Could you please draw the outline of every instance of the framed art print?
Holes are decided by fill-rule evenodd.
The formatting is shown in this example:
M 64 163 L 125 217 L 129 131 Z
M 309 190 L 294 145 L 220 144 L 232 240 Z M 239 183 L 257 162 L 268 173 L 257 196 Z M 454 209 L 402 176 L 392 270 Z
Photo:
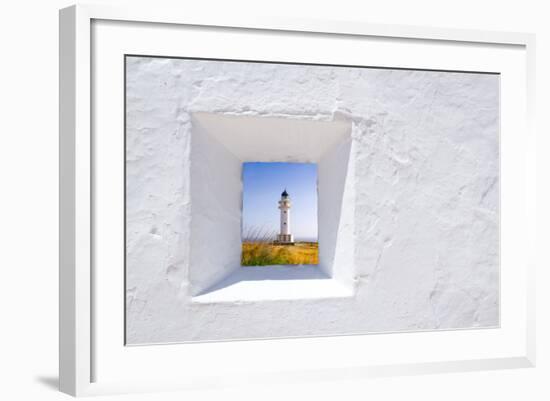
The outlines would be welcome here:
M 533 79 L 530 35 L 311 21 L 215 21 L 207 17 L 152 14 L 140 11 L 77 6 L 61 11 L 61 240 L 61 390 L 75 395 L 147 390 L 198 388 L 251 380 L 286 381 L 296 377 L 341 377 L 351 369 L 359 375 L 532 366 L 534 358 L 531 261 L 525 258 L 533 232 L 531 208 L 533 200 L 533 139 L 529 128 Z

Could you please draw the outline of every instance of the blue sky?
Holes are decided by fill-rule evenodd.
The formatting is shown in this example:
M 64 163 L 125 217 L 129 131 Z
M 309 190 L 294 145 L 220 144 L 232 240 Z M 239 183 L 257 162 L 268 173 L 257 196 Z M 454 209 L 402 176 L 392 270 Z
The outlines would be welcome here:
M 280 225 L 278 203 L 285 187 L 292 202 L 291 215 L 291 232 L 296 240 L 317 240 L 317 165 L 310 163 L 274 163 L 248 162 L 243 164 L 243 234 L 251 227 L 258 227 L 278 233 Z

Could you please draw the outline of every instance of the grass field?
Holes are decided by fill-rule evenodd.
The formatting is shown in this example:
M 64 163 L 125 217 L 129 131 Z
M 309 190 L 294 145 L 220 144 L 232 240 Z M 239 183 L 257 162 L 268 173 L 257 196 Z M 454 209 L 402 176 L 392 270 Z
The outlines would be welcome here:
M 318 242 L 296 242 L 295 245 L 278 245 L 267 242 L 244 242 L 242 246 L 242 251 L 241 262 L 242 266 L 288 265 L 290 264 L 297 265 L 303 264 L 314 265 L 318 264 Z

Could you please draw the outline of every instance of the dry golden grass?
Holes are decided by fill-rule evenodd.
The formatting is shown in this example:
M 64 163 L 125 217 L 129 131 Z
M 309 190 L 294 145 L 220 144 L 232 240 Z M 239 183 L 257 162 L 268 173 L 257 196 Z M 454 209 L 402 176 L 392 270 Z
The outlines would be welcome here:
M 245 242 L 242 246 L 241 264 L 244 266 L 283 265 L 299 265 L 303 264 L 314 265 L 318 265 L 318 243 L 308 242 L 298 242 L 293 245 L 279 245 L 262 242 Z

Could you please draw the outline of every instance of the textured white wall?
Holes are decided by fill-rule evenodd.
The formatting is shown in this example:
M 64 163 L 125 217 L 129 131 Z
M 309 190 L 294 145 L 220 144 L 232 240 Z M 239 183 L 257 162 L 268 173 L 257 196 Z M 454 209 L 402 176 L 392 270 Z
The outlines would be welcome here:
M 497 326 L 498 322 L 499 245 L 498 240 L 499 147 L 498 76 L 454 73 L 343 68 L 139 58 L 127 59 L 127 145 L 128 152 L 127 265 L 127 331 L 129 343 L 334 334 L 338 333 Z M 353 200 L 353 209 L 348 209 L 340 229 L 351 231 L 343 222 L 353 222 L 349 247 L 335 256 L 351 259 L 357 294 L 351 298 L 238 303 L 198 304 L 189 302 L 188 279 L 189 265 L 191 112 L 205 112 L 239 115 L 269 116 L 330 120 L 342 115 L 353 122 L 352 143 L 353 173 L 343 197 Z
M 190 162 L 191 176 L 191 204 L 190 215 L 180 216 L 184 221 L 190 221 L 190 252 L 188 280 L 182 280 L 183 285 L 189 282 L 191 294 L 196 295 L 208 288 L 240 266 L 241 252 L 241 181 L 242 163 L 218 141 L 211 137 L 195 118 L 194 119 Z M 187 262 L 183 261 L 179 266 L 185 266 Z
M 348 138 L 337 146 L 325 153 L 318 166 L 318 212 L 319 234 L 319 268 L 345 285 L 354 285 L 353 280 L 355 276 L 354 261 L 354 248 L 355 244 L 354 231 L 354 211 L 355 207 L 354 188 L 355 179 L 354 170 L 354 156 L 351 152 L 351 138 Z M 354 130 L 353 124 L 350 130 Z

